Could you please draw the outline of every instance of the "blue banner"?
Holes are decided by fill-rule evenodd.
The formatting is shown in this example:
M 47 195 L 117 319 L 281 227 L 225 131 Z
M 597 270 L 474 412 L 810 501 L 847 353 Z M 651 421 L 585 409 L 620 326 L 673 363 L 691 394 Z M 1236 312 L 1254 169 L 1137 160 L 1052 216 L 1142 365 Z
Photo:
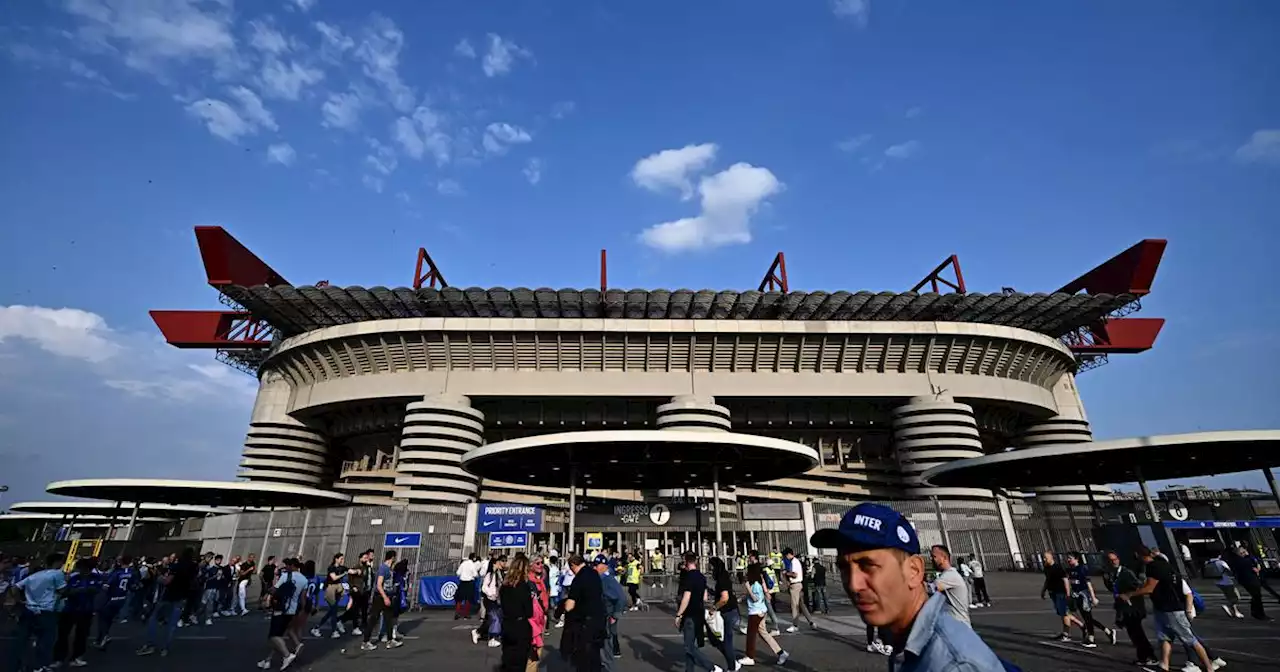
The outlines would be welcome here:
M 541 507 L 521 504 L 480 504 L 477 522 L 477 532 L 485 533 L 500 532 L 537 532 L 541 531 L 543 519 L 543 512 Z
M 488 541 L 488 545 L 490 549 L 523 549 L 527 547 L 528 543 L 528 535 L 524 532 L 494 532 L 489 534 Z
M 453 607 L 460 581 L 454 576 L 429 576 L 419 578 L 419 586 L 418 607 L 429 608 Z M 473 582 L 474 594 L 470 597 L 473 603 L 478 603 L 479 582 Z
M 1280 518 L 1270 517 L 1262 517 L 1251 521 L 1163 521 L 1163 525 L 1169 528 L 1181 529 L 1248 528 L 1280 528 Z
M 384 548 L 417 548 L 421 546 L 421 540 L 422 534 L 419 532 L 387 532 L 384 536 Z

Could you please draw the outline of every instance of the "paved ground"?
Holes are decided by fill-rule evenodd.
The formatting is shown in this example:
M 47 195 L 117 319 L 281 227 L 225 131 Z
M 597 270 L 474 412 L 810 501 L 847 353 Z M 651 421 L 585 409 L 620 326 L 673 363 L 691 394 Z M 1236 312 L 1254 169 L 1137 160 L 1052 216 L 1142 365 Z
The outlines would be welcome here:
M 1037 575 L 995 574 L 988 580 L 995 607 L 974 611 L 975 628 L 997 652 L 1031 672 L 1094 672 L 1134 670 L 1132 650 L 1123 634 L 1117 647 L 1104 644 L 1094 651 L 1051 641 L 1056 632 L 1056 618 L 1038 596 L 1040 581 Z M 407 616 L 401 629 L 407 644 L 400 649 L 359 652 L 356 638 L 308 640 L 303 655 L 291 670 L 326 672 L 395 672 L 401 670 L 495 670 L 500 651 L 471 645 L 466 623 L 454 622 L 448 614 L 426 612 Z M 117 628 L 121 637 L 108 652 L 90 651 L 88 669 L 109 671 L 178 670 L 185 672 L 226 672 L 230 670 L 253 670 L 265 649 L 266 622 L 261 615 L 216 622 L 213 626 L 180 629 L 170 657 L 135 658 L 132 651 L 143 642 L 142 627 L 132 623 Z M 863 625 L 847 600 L 840 601 L 829 616 L 819 616 L 819 630 L 781 636 L 780 642 L 794 656 L 784 669 L 812 672 L 885 670 L 884 658 L 863 652 Z M 1195 621 L 1196 630 L 1229 665 L 1228 670 L 1275 670 L 1280 653 L 1280 624 L 1228 619 L 1221 609 L 1221 597 L 1207 585 L 1201 592 L 1210 602 L 1208 613 Z M 683 669 L 681 643 L 668 610 L 658 606 L 651 611 L 626 615 L 621 628 L 623 655 L 618 669 L 628 672 Z M 554 651 L 559 632 L 552 636 L 542 669 L 554 672 L 566 669 Z M 6 660 L 12 642 L 6 630 L 0 637 Z M 1181 667 L 1182 653 L 1174 651 L 1174 670 Z M 722 657 L 708 647 L 707 655 L 723 665 Z M 757 669 L 772 667 L 762 659 Z

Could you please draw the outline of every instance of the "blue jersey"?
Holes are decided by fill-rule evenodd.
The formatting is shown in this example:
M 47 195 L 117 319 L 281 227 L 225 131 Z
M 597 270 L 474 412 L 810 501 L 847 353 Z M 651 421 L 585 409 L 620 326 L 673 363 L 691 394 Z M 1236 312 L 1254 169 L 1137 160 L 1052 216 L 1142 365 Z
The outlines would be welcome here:
M 68 577 L 64 610 L 69 613 L 92 613 L 94 609 L 95 598 L 102 587 L 102 577 L 96 574 L 75 572 Z
M 109 602 L 120 602 L 126 599 L 129 592 L 134 589 L 137 579 L 135 571 L 129 567 L 117 567 L 106 575 L 105 588 Z

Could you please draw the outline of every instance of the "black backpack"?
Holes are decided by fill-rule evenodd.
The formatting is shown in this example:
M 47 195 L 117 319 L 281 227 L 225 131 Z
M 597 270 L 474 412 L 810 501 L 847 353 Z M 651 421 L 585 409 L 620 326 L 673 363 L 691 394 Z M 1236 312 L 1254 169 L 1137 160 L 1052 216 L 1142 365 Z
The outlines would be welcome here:
M 293 575 L 293 571 L 288 571 L 285 576 L 285 580 L 273 593 L 276 609 L 282 612 L 287 609 L 287 604 L 295 598 L 297 588 L 296 584 L 292 581 Z

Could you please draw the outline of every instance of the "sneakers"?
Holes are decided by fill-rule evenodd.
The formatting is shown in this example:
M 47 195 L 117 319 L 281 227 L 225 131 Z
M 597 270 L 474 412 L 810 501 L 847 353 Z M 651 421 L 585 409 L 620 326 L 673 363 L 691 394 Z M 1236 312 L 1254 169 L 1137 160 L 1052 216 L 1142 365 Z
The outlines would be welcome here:
M 295 661 L 297 657 L 296 653 L 294 654 L 290 654 L 284 657 L 281 664 L 280 670 L 282 671 L 286 669 Z
M 336 630 L 334 630 L 331 634 L 331 639 L 339 639 L 342 635 L 342 633 Z
M 369 651 L 376 650 L 377 646 L 370 642 L 365 642 L 361 644 L 361 650 L 365 651 Z
M 478 644 L 479 640 L 479 632 L 475 630 L 471 630 L 471 637 L 473 644 Z
M 256 664 L 259 669 L 268 670 L 271 666 L 271 657 L 260 661 Z
M 336 632 L 339 634 L 345 634 L 345 627 L 340 621 L 336 623 Z
M 1069 634 L 1063 633 L 1058 636 L 1056 641 L 1061 642 L 1070 642 L 1071 638 Z
M 358 627 L 354 627 L 352 631 L 352 635 L 355 636 L 362 636 L 363 634 L 362 630 Z
M 318 638 L 322 637 L 322 633 L 318 627 L 314 627 L 310 631 L 311 636 Z
M 82 658 L 75 658 L 68 663 L 68 667 L 83 667 L 87 665 L 87 662 Z
M 745 666 L 754 666 L 756 663 L 754 659 L 747 657 L 743 657 L 737 661 L 738 667 Z
M 206 618 L 205 622 L 204 620 L 204 625 L 207 626 L 212 626 L 213 622 L 211 618 Z
M 790 655 L 787 651 L 783 650 L 778 656 L 777 665 L 782 665 L 786 663 Z
M 1118 633 L 1113 629 L 1108 629 L 1104 631 L 1108 637 L 1111 645 L 1116 645 L 1118 640 Z
M 775 629 L 769 631 L 770 636 L 780 636 L 780 632 L 777 628 L 773 628 Z
M 1098 647 L 1095 641 L 1091 639 L 1086 640 L 1082 641 L 1082 645 L 1084 648 L 1093 649 Z
M 393 639 L 388 641 L 386 647 L 388 649 L 393 649 L 398 648 L 404 645 L 403 641 Z
M 1181 670 L 1181 672 L 1192 672 L 1193 670 L 1196 672 L 1200 672 L 1199 666 L 1192 662 L 1188 661 Z
M 794 633 L 799 632 L 799 628 L 794 625 L 792 625 L 787 628 L 785 632 L 790 633 Z
M 489 639 L 487 645 L 490 648 L 497 648 L 501 646 L 501 642 L 496 639 Z
M 711 672 L 725 672 L 725 670 L 719 666 L 715 664 L 713 667 Z
M 145 645 L 136 650 L 136 655 L 140 656 L 144 656 L 149 655 L 156 652 L 155 648 L 149 645 Z
M 1227 663 L 1224 659 L 1216 658 L 1211 661 L 1212 667 L 1213 670 L 1217 670 L 1227 665 Z

